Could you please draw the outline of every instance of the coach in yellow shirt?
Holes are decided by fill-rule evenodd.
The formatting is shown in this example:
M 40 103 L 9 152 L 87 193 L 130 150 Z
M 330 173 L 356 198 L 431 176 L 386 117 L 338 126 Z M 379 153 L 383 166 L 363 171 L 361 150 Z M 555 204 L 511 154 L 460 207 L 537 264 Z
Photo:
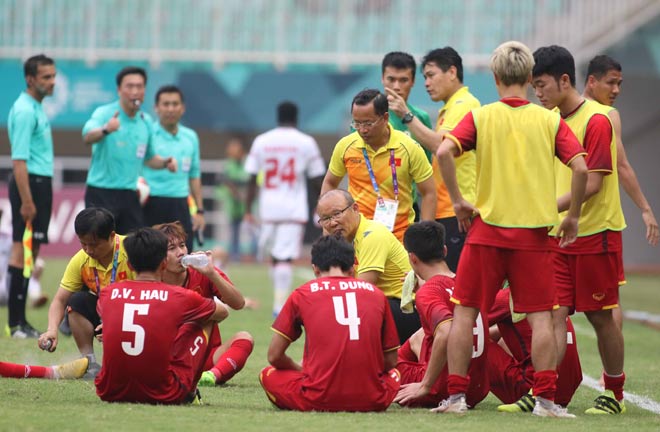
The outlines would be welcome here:
M 414 220 L 415 215 L 412 208 L 413 200 L 413 182 L 416 183 L 422 198 L 421 205 L 421 220 L 433 220 L 436 206 L 436 199 L 432 168 L 421 146 L 406 134 L 393 129 L 388 122 L 389 117 L 387 98 L 377 90 L 367 89 L 357 94 L 353 100 L 351 112 L 353 119 L 352 125 L 356 131 L 341 139 L 335 146 L 323 184 L 321 194 L 338 187 L 344 176 L 348 174 L 348 191 L 359 205 L 359 210 L 366 218 L 382 222 L 401 242 L 406 229 Z
M 319 222 L 326 233 L 340 235 L 352 243 L 355 249 L 355 268 L 356 278 L 368 281 L 383 291 L 388 300 L 395 321 L 401 344 L 421 326 L 417 312 L 410 314 L 402 314 L 400 307 L 403 279 L 411 269 L 408 259 L 408 255 L 402 244 L 398 240 L 383 224 L 368 219 L 359 212 L 359 205 L 348 191 L 341 189 L 330 191 L 320 196 L 317 206 L 317 212 L 320 218 Z
M 452 47 L 445 47 L 432 50 L 421 60 L 426 89 L 431 99 L 435 102 L 443 101 L 444 105 L 439 111 L 435 132 L 428 127 L 409 110 L 400 96 L 386 89 L 391 110 L 404 121 L 419 143 L 434 155 L 446 133 L 452 131 L 468 112 L 480 106 L 480 102 L 469 92 L 469 88 L 463 84 L 463 69 L 461 56 Z M 437 205 L 434 219 L 446 227 L 447 263 L 452 271 L 456 271 L 465 239 L 465 233 L 460 232 L 450 196 L 441 174 L 437 158 L 432 159 L 433 174 L 436 186 Z M 455 159 L 457 180 L 462 194 L 470 202 L 475 202 L 476 156 L 474 151 L 466 151 Z
M 128 258 L 123 246 L 124 237 L 115 233 L 115 223 L 113 215 L 104 208 L 91 207 L 81 211 L 76 217 L 74 227 L 82 248 L 70 259 L 58 289 L 49 308 L 47 331 L 40 336 L 40 343 L 51 340 L 51 352 L 56 349 L 58 342 L 58 327 L 64 316 L 65 308 L 68 310 L 70 327 L 80 353 L 89 358 L 89 368 L 84 378 L 94 378 L 100 369 L 94 355 L 93 342 L 96 328 L 102 323 L 96 309 L 98 295 L 103 288 L 111 283 L 134 278 L 135 274 L 128 264 Z

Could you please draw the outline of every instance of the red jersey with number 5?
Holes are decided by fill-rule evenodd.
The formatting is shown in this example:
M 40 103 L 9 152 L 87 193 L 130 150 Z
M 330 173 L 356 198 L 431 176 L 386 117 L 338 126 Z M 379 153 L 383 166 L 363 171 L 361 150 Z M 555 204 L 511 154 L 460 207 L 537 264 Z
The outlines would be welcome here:
M 296 222 L 303 223 L 307 222 L 309 213 L 307 197 L 307 178 L 319 177 L 325 175 L 326 167 L 317 144 L 314 138 L 292 127 L 277 127 L 255 138 L 245 163 L 245 169 L 249 174 L 256 175 L 263 171 L 263 182 L 260 189 L 259 198 L 259 209 L 261 222 Z
M 123 281 L 110 285 L 102 290 L 96 307 L 103 322 L 103 359 L 101 371 L 96 379 L 97 394 L 104 401 L 152 402 L 157 401 L 164 403 L 176 401 L 181 398 L 181 385 L 171 367 L 172 348 L 180 326 L 187 322 L 205 320 L 216 311 L 213 299 L 203 298 L 193 291 L 159 282 L 141 281 Z
M 298 339 L 305 328 L 305 346 L 302 365 L 304 378 L 303 393 L 306 399 L 327 408 L 351 406 L 357 410 L 363 405 L 370 405 L 387 397 L 381 382 L 384 371 L 384 352 L 397 350 L 399 343 L 398 337 L 387 299 L 380 289 L 367 282 L 348 277 L 325 277 L 308 282 L 297 289 L 291 294 L 271 328 L 292 342 Z

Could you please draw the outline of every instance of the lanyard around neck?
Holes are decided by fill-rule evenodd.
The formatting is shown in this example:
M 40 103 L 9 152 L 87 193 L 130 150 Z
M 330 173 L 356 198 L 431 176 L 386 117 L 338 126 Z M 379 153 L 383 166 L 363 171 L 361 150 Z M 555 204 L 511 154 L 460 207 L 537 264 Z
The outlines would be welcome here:
M 362 150 L 366 165 L 374 191 L 376 192 L 377 198 L 379 205 L 384 205 L 384 201 L 380 193 L 380 190 L 377 182 L 375 176 L 371 163 L 368 156 L 366 148 L 362 148 Z M 390 159 L 389 161 L 391 169 L 393 188 L 395 200 L 398 201 L 398 196 L 399 192 L 398 181 L 396 170 L 396 166 L 395 155 L 394 149 L 390 149 Z
M 113 259 L 111 277 L 110 283 L 114 283 L 116 279 L 116 276 L 118 264 L 118 258 L 120 246 L 119 241 L 119 235 L 115 234 L 115 242 Z M 96 288 L 97 295 L 99 295 L 101 290 L 100 280 L 96 266 L 93 270 L 94 272 Z

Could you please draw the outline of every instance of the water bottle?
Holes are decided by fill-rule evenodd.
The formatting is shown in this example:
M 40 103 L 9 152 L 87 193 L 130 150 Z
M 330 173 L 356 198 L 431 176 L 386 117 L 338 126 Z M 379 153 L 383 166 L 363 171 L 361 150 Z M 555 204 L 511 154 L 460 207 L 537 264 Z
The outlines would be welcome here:
M 182 257 L 181 262 L 184 267 L 192 266 L 199 267 L 205 267 L 209 262 L 209 257 L 205 254 L 190 254 Z

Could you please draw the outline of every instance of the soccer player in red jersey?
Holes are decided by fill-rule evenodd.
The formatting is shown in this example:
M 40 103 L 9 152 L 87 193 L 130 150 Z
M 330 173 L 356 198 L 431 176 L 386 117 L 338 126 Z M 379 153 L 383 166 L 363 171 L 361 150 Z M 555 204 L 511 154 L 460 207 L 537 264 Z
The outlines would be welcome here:
M 605 392 L 596 399 L 594 407 L 587 410 L 586 414 L 618 414 L 626 411 L 623 401 L 624 373 L 624 345 L 623 334 L 613 318 L 612 310 L 618 307 L 618 285 L 622 268 L 622 231 L 626 226 L 620 202 L 616 153 L 616 139 L 608 113 L 609 107 L 584 99 L 575 88 L 575 65 L 573 57 L 567 49 L 554 45 L 537 49 L 534 53 L 533 85 L 536 95 L 545 107 L 559 112 L 576 136 L 587 153 L 588 180 L 579 222 L 580 231 L 576 242 L 563 248 L 556 244 L 554 261 L 559 309 L 553 313 L 560 360 L 566 347 L 565 331 L 566 317 L 574 311 L 584 312 L 596 333 L 599 351 L 604 369 Z M 568 200 L 573 200 L 570 190 L 570 174 L 564 167 L 556 166 L 556 184 L 559 211 L 566 211 Z
M 418 360 L 414 361 L 400 357 L 397 368 L 401 373 L 402 387 L 395 400 L 402 405 L 413 406 L 437 406 L 441 401 L 449 396 L 447 382 L 447 342 L 455 305 L 449 300 L 454 287 L 455 275 L 449 268 L 445 258 L 447 251 L 445 244 L 445 227 L 436 221 L 423 221 L 408 227 L 404 235 L 404 246 L 408 252 L 411 266 L 418 277 L 426 281 L 416 292 L 416 306 L 419 312 L 422 328 L 405 343 L 401 351 L 406 352 L 410 346 Z M 466 403 L 472 408 L 487 396 L 489 390 L 487 362 L 487 331 L 486 320 L 479 314 L 473 328 L 473 353 L 468 373 L 470 384 L 466 392 Z
M 228 316 L 227 308 L 190 290 L 161 282 L 166 263 L 168 239 L 164 234 L 152 228 L 140 228 L 126 237 L 124 244 L 130 263 L 137 273 L 135 280 L 113 283 L 101 291 L 97 307 L 102 320 L 103 360 L 101 370 L 95 381 L 98 397 L 107 402 L 130 402 L 160 404 L 178 404 L 195 401 L 196 386 L 210 349 L 208 338 L 214 325 Z
M 448 384 L 450 397 L 437 408 L 439 412 L 465 413 L 467 409 L 465 395 L 469 385 L 468 368 L 471 359 L 473 326 L 479 311 L 489 311 L 496 295 L 505 279 L 510 280 L 515 312 L 526 312 L 532 330 L 532 360 L 535 370 L 533 391 L 537 399 L 533 414 L 554 417 L 575 417 L 555 404 L 557 351 L 551 311 L 555 303 L 551 244 L 546 231 L 558 223 L 554 165 L 556 159 L 569 166 L 573 174 L 572 191 L 569 214 L 559 225 L 558 236 L 563 247 L 575 241 L 587 175 L 583 149 L 570 129 L 557 113 L 553 113 L 529 102 L 526 97 L 534 61 L 529 48 L 519 42 L 511 41 L 497 47 L 491 58 L 491 65 L 500 100 L 473 110 L 445 137 L 437 153 L 443 178 L 450 194 L 461 229 L 468 231 L 466 242 L 459 264 L 452 300 L 456 304 L 448 345 Z M 475 148 L 477 159 L 477 192 L 474 204 L 465 200 L 457 184 L 454 156 Z
M 582 95 L 587 99 L 592 100 L 609 107 L 608 115 L 612 123 L 616 138 L 616 165 L 620 183 L 626 193 L 640 210 L 643 221 L 646 227 L 646 239 L 651 246 L 657 246 L 660 234 L 657 220 L 652 209 L 641 188 L 634 169 L 628 159 L 622 139 L 622 130 L 620 113 L 613 105 L 621 90 L 623 78 L 621 64 L 614 59 L 606 55 L 598 55 L 590 60 L 586 74 L 585 87 Z M 621 305 L 612 311 L 616 323 L 621 329 L 623 324 L 623 317 Z M 620 287 L 626 284 L 623 265 L 619 280 Z
M 180 259 L 188 253 L 187 244 L 187 235 L 183 226 L 178 222 L 155 225 L 154 228 L 164 233 L 168 239 L 167 265 L 163 274 L 163 282 L 177 286 L 183 287 L 196 292 L 206 298 L 216 298 L 236 311 L 243 308 L 245 304 L 245 299 L 226 274 L 214 266 L 210 251 L 205 252 L 209 259 L 208 265 L 201 267 L 191 266 L 187 268 L 183 267 Z M 252 351 L 254 342 L 250 333 L 243 331 L 238 332 L 223 344 L 218 327 L 214 325 L 210 338 L 211 353 L 205 364 L 204 372 L 199 382 L 199 386 L 212 386 L 225 383 L 243 368 Z
M 388 303 L 382 291 L 370 283 L 353 278 L 354 250 L 351 244 L 338 236 L 324 236 L 315 242 L 311 251 L 312 267 L 317 278 L 299 287 L 290 295 L 272 327 L 274 334 L 268 350 L 269 366 L 261 370 L 260 381 L 271 402 L 279 408 L 303 411 L 384 411 L 391 403 L 400 387 L 400 374 L 395 368 L 399 341 Z M 289 345 L 301 336 L 303 327 L 305 331 L 305 347 L 302 364 L 295 361 L 285 353 Z
M 499 412 L 532 412 L 535 402 L 529 392 L 532 387 L 534 370 L 531 359 L 531 352 L 532 330 L 524 314 L 512 314 L 510 306 L 510 288 L 505 288 L 498 292 L 494 303 L 489 313 L 490 336 L 492 340 L 499 340 L 500 344 L 491 344 L 488 348 L 488 366 L 490 389 L 504 404 L 497 407 Z M 568 317 L 566 338 L 567 344 L 566 354 L 558 369 L 557 389 L 555 397 L 555 402 L 563 407 L 568 405 L 582 380 L 582 371 L 578 353 L 576 337 L 572 323 Z

